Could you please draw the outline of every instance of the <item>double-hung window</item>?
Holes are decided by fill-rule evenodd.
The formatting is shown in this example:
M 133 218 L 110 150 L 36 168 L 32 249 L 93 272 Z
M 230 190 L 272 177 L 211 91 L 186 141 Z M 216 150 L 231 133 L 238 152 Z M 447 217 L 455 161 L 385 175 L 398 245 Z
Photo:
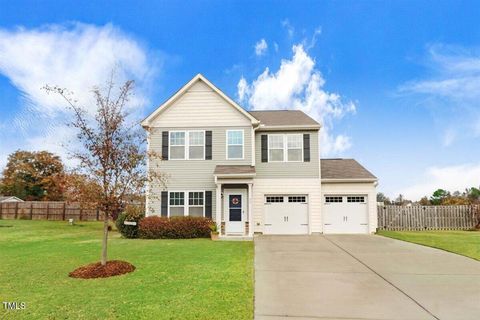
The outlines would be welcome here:
M 284 160 L 284 135 L 275 135 L 273 134 L 268 136 L 269 159 L 269 162 L 283 162 Z
M 205 136 L 204 131 L 189 131 L 188 134 L 189 137 L 188 142 L 188 150 L 189 148 L 188 154 L 188 158 L 192 160 L 196 160 L 200 159 L 201 160 L 205 158 Z
M 268 162 L 303 162 L 303 134 L 269 134 L 268 137 Z
M 188 210 L 188 214 L 189 216 L 202 217 L 204 216 L 204 192 L 202 191 L 196 192 L 198 191 L 193 191 L 195 192 L 188 192 L 189 196 Z
M 170 191 L 169 194 L 169 217 L 182 216 L 204 217 L 205 205 L 204 201 L 205 197 L 205 191 Z
M 169 215 L 170 217 L 175 216 L 184 216 L 185 214 L 185 193 L 183 192 L 170 192 L 169 199 L 169 204 L 170 206 L 169 211 Z
M 205 131 L 171 131 L 169 141 L 170 150 L 169 154 L 171 160 L 201 160 L 205 159 Z
M 292 162 L 301 162 L 303 157 L 302 152 L 303 154 L 303 136 L 300 134 L 288 134 L 287 136 L 286 134 L 287 144 L 287 161 Z
M 227 159 L 230 160 L 239 159 L 243 159 L 244 157 L 244 131 L 242 130 L 227 130 Z
M 184 131 L 173 131 L 175 132 L 170 132 L 170 159 L 176 160 L 177 159 L 185 159 L 186 141 L 186 132 Z

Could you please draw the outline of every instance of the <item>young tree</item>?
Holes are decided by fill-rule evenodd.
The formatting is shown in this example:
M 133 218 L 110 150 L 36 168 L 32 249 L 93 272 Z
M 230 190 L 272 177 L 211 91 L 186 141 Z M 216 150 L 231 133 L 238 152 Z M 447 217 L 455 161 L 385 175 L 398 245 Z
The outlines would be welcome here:
M 25 200 L 40 201 L 54 201 L 63 200 L 63 189 L 64 167 L 60 158 L 52 153 L 46 151 L 34 152 L 18 150 L 9 155 L 7 164 L 3 172 L 3 176 L 1 182 L 1 188 L 0 192 L 6 195 L 15 196 Z
M 65 89 L 58 87 L 45 86 L 46 93 L 54 93 L 62 96 L 73 113 L 70 125 L 77 129 L 77 139 L 81 147 L 72 149 L 71 155 L 79 161 L 78 173 L 88 181 L 99 187 L 97 200 L 99 207 L 104 213 L 103 239 L 102 244 L 101 264 L 106 266 L 107 258 L 108 226 L 109 217 L 115 219 L 124 208 L 126 203 L 126 196 L 143 192 L 147 182 L 157 178 L 158 174 L 152 171 L 147 175 L 146 168 L 147 154 L 145 148 L 146 137 L 144 132 L 136 122 L 128 121 L 129 117 L 126 111 L 126 107 L 134 87 L 134 81 L 127 81 L 119 88 L 118 93 L 114 94 L 115 89 L 113 75 L 104 90 L 95 87 L 93 91 L 97 110 L 92 118 L 83 107 L 79 106 L 72 93 Z
M 440 205 L 446 198 L 450 196 L 450 193 L 447 191 L 443 189 L 437 189 L 432 195 L 430 198 L 431 203 L 434 205 Z

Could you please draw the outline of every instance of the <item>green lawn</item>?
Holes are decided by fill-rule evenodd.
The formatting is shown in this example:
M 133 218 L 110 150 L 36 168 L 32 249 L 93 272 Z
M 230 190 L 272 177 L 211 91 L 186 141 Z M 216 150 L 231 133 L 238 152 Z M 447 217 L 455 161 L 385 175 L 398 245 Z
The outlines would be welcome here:
M 30 319 L 253 319 L 253 242 L 214 242 L 208 239 L 176 240 L 154 240 L 122 239 L 117 232 L 110 233 L 109 250 L 109 259 L 126 260 L 138 268 L 132 273 L 111 278 L 86 280 L 69 278 L 68 273 L 79 266 L 99 261 L 101 242 L 101 224 L 96 222 L 83 222 L 71 227 L 64 222 L 13 220 L 0 220 L 0 301 L 26 302 L 26 310 L 5 311 L 0 304 L 0 318 Z
M 415 231 L 417 232 L 409 231 L 410 232 L 404 231 L 401 232 L 397 231 L 379 231 L 378 234 L 384 236 L 428 246 L 441 249 L 476 259 L 480 261 L 480 232 L 476 231 Z

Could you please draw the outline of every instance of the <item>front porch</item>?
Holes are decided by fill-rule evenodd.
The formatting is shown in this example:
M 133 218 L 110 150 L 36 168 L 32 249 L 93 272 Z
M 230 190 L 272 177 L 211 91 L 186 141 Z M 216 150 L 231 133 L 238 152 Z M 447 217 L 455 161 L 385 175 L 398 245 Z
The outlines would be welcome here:
M 255 175 L 255 168 L 251 166 L 240 165 L 222 166 L 218 165 L 214 173 L 216 188 L 216 223 L 220 231 L 220 238 L 232 240 L 234 239 L 245 240 L 253 239 L 253 212 L 252 207 L 253 183 L 253 179 Z

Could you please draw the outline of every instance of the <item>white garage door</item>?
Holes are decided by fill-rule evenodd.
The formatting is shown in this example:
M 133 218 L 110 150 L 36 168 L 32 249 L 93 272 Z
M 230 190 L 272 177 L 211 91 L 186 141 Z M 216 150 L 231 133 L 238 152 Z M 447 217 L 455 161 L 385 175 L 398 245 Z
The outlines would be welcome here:
M 264 234 L 308 234 L 308 197 L 305 195 L 265 195 L 264 226 Z
M 368 213 L 367 196 L 361 195 L 324 195 L 324 233 L 336 233 L 343 234 L 364 233 L 368 233 Z

